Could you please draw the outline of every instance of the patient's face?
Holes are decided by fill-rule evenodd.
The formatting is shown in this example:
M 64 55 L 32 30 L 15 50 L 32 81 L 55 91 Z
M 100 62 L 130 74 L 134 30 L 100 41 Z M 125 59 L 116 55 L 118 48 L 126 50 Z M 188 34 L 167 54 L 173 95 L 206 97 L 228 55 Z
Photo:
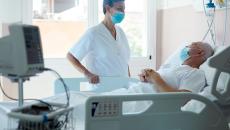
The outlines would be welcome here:
M 208 45 L 207 44 L 202 42 L 194 42 L 188 46 L 186 47 L 190 48 L 188 54 L 189 54 L 189 58 L 182 64 L 186 64 L 194 67 L 199 68 L 199 66 L 203 63 L 204 63 L 207 58 L 207 55 L 209 55 L 209 53 L 207 49 L 211 49 L 211 46 L 210 48 L 206 46 Z M 210 57 L 211 55 L 211 50 L 209 50 L 210 52 Z
M 182 64 L 186 64 L 191 66 L 198 67 L 204 62 L 204 56 L 205 52 L 203 46 L 201 42 L 193 42 L 193 43 L 186 47 L 190 48 L 189 49 L 189 55 L 190 57 Z
M 200 56 L 198 55 L 203 56 L 201 55 L 205 52 L 204 51 L 201 44 L 203 43 L 200 42 L 194 42 L 187 47 L 190 48 L 189 53 L 190 56 Z

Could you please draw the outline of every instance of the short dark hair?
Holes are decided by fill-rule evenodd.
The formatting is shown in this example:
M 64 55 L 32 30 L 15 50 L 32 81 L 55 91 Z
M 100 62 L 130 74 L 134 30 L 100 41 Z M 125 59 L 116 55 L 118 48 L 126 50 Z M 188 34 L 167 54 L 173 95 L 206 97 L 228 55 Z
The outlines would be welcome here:
M 106 5 L 110 5 L 108 6 L 113 7 L 113 4 L 117 2 L 121 2 L 126 0 L 103 0 L 103 13 L 106 14 Z

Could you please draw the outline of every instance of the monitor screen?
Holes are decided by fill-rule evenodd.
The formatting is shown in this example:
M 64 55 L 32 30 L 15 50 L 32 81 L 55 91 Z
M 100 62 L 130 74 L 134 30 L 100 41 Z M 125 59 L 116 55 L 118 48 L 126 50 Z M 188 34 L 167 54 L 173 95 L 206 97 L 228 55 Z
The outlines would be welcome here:
M 44 66 L 44 63 L 42 49 L 40 34 L 39 29 L 37 26 L 30 25 L 16 24 L 12 24 L 8 26 L 3 26 L 4 28 L 2 32 L 4 33 L 4 37 L 0 38 L 0 73 L 6 75 L 27 76 L 31 76 L 36 74 L 37 73 L 41 72 L 41 68 L 45 67 Z
M 24 26 L 23 29 L 23 31 L 25 43 L 27 55 L 27 60 L 28 64 L 37 64 L 45 62 L 43 60 L 42 50 L 41 41 L 39 30 L 40 29 L 36 26 Z

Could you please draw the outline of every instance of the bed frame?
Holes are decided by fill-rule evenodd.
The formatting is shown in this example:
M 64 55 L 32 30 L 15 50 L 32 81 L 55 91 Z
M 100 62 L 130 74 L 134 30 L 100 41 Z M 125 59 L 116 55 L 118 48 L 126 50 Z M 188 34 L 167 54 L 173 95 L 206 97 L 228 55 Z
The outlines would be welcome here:
M 228 130 L 228 124 L 223 114 L 217 106 L 212 102 L 205 98 L 201 96 L 188 93 L 169 93 L 167 94 L 161 94 L 141 95 L 119 96 L 96 96 L 89 98 L 86 104 L 86 115 L 85 126 L 86 130 L 141 130 Z M 132 101 L 144 101 L 142 100 L 152 101 L 153 103 L 146 111 L 138 113 L 132 113 L 126 114 L 122 112 L 123 102 Z M 185 103 L 191 99 L 199 101 L 205 104 L 205 108 L 199 113 L 188 111 L 184 111 L 180 109 Z M 110 106 L 117 106 L 116 108 L 104 110 L 104 108 L 99 106 Z M 98 106 L 95 109 L 95 104 Z M 101 115 L 97 114 L 101 112 Z
M 85 106 L 84 123 L 85 123 L 83 128 L 86 130 L 152 130 L 229 130 L 228 123 L 226 118 L 223 113 L 217 105 L 208 99 L 202 96 L 196 94 L 186 93 L 163 93 L 161 94 L 146 94 L 138 95 L 108 96 L 93 96 L 87 99 Z M 101 84 L 103 88 L 99 89 L 95 92 L 101 92 L 115 89 L 127 85 L 129 81 L 137 82 L 139 81 L 135 79 L 113 78 L 105 78 L 101 80 Z M 134 101 L 138 103 L 138 101 L 149 101 L 153 103 L 146 110 L 141 112 L 127 113 L 123 113 L 124 106 L 124 102 L 129 102 Z M 205 106 L 199 112 L 195 111 L 183 110 L 182 108 L 189 100 L 194 100 L 198 101 Z M 69 78 L 65 79 L 66 83 L 70 86 L 70 90 L 79 91 L 80 82 L 86 82 L 87 80 L 83 78 Z M 55 86 L 55 93 L 60 93 L 65 91 L 61 90 L 60 81 L 56 81 Z

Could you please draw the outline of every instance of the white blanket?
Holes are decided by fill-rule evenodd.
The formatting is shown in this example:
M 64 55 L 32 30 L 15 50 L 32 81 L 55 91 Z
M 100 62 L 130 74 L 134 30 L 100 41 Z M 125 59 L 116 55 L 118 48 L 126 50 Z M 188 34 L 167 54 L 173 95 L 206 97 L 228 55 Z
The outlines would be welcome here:
M 137 83 L 131 83 L 128 88 L 122 88 L 111 91 L 109 92 L 105 92 L 101 94 L 104 95 L 120 95 L 135 94 L 141 94 L 152 93 L 156 93 L 156 91 L 153 86 L 154 85 L 152 85 L 148 83 L 144 83 L 141 82 Z
M 130 84 L 131 85 L 127 88 L 122 88 L 108 92 L 102 93 L 102 95 L 127 95 L 144 94 L 148 94 L 157 93 L 157 92 L 152 84 L 139 82 L 140 83 L 136 83 Z M 131 101 L 123 103 L 123 107 L 122 108 L 123 114 L 138 113 L 144 112 L 146 110 L 151 106 L 152 102 L 153 101 Z
M 134 83 L 136 84 L 132 84 L 129 88 L 123 88 L 119 89 L 109 92 L 103 93 L 103 95 L 121 95 L 138 94 L 145 94 L 152 93 L 150 94 L 157 93 L 157 91 L 155 90 L 153 85 L 145 83 Z M 139 102 L 134 101 L 132 102 L 128 102 L 123 104 L 123 112 L 128 114 L 131 113 L 137 113 L 142 112 L 149 108 L 152 104 L 152 102 L 148 101 L 137 101 Z M 204 104 L 200 102 L 195 100 L 192 100 L 190 101 L 182 107 L 182 110 L 185 111 L 189 111 L 197 113 L 200 113 L 203 109 L 205 106 Z M 207 98 L 212 101 L 215 101 L 216 99 L 211 93 L 211 87 L 209 86 L 207 86 L 202 92 L 198 93 L 198 94 L 203 96 Z

